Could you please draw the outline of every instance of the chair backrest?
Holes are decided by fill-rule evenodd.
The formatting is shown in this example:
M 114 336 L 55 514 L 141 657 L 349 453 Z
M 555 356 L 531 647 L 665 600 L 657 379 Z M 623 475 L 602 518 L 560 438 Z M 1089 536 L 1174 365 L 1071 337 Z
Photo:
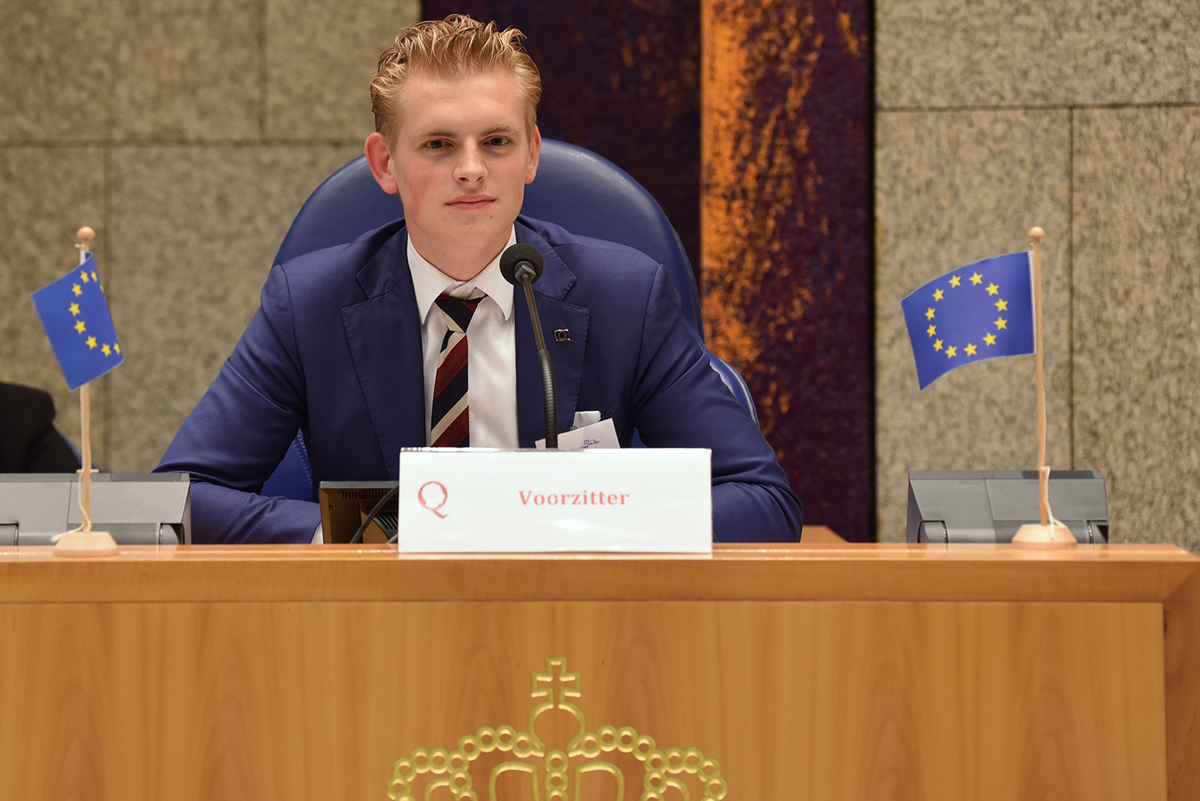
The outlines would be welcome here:
M 682 298 L 684 317 L 703 340 L 699 298 L 693 271 L 676 232 L 655 199 L 625 171 L 595 153 L 564 142 L 544 138 L 536 180 L 526 188 L 522 214 L 560 225 L 575 234 L 619 242 L 643 252 L 665 266 Z M 364 233 L 403 216 L 403 206 L 398 197 L 385 194 L 374 180 L 362 155 L 338 170 L 316 189 L 300 211 L 275 256 L 278 264 L 314 250 L 350 242 Z

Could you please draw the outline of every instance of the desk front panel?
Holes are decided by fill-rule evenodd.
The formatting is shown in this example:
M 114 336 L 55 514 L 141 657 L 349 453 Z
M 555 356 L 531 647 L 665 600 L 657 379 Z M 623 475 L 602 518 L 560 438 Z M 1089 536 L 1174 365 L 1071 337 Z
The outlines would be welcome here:
M 420 749 L 455 748 L 488 727 L 530 732 L 536 687 L 552 687 L 555 707 L 533 716 L 532 729 L 552 750 L 578 732 L 627 727 L 664 754 L 674 747 L 730 799 L 1087 799 L 1166 799 L 1163 604 L 1147 602 L 703 601 L 357 601 L 5 603 L 0 613 L 0 798 L 177 799 L 387 799 L 395 761 Z M 641 797 L 648 759 L 616 748 L 599 756 L 572 756 L 560 782 L 572 800 L 581 781 L 610 799 L 619 780 L 610 769 L 575 771 L 586 763 L 607 762 L 622 771 L 627 799 Z M 496 773 L 503 798 L 534 798 L 528 784 L 547 781 L 547 760 L 531 757 L 532 768 Z M 472 760 L 472 789 L 484 800 L 493 770 L 514 756 L 497 748 Z M 666 775 L 703 797 L 700 772 L 685 769 Z M 430 772 L 414 777 L 412 788 L 441 775 Z M 534 674 L 576 674 L 538 683 Z M 669 786 L 662 798 L 684 798 Z M 455 797 L 443 787 L 430 798 Z

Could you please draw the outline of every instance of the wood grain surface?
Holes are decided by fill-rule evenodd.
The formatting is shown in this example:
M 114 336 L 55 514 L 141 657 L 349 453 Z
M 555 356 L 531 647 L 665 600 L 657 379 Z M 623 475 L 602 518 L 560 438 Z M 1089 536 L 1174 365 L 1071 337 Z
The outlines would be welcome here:
M 420 749 L 453 748 L 484 726 L 531 729 L 533 678 L 556 656 L 579 675 L 577 706 L 588 730 L 627 726 L 666 749 L 696 749 L 717 762 L 730 799 L 1179 799 L 1196 797 L 1197 740 L 1185 730 L 1197 710 L 1196 611 L 1200 560 L 1175 549 L 1143 546 L 1031 558 L 1006 550 L 810 546 L 782 550 L 720 549 L 712 559 L 518 558 L 403 558 L 385 549 L 178 549 L 169 554 L 126 549 L 116 558 L 63 562 L 24 552 L 0 557 L 0 798 L 175 799 L 387 798 L 395 761 Z M 564 743 L 577 721 L 555 708 L 532 722 L 549 747 Z M 641 796 L 645 763 L 628 754 L 612 755 L 627 777 L 625 798 Z M 501 798 L 533 798 L 522 773 L 508 773 L 496 786 Z M 492 754 L 479 758 L 473 788 L 485 799 Z M 597 789 L 612 795 L 611 779 L 599 772 L 578 775 Z M 701 784 L 685 773 L 677 777 L 700 799 Z M 596 585 L 562 593 L 581 580 Z

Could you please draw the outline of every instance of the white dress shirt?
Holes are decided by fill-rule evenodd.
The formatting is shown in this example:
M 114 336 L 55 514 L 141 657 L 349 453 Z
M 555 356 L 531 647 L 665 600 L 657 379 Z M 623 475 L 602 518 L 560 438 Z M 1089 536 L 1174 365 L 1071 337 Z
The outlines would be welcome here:
M 468 346 L 468 389 L 470 445 L 476 447 L 517 448 L 519 443 L 517 417 L 515 327 L 513 317 L 513 286 L 506 281 L 499 271 L 499 256 L 469 282 L 458 282 L 442 273 L 417 252 L 410 238 L 406 249 L 419 313 L 423 322 L 422 331 L 423 360 L 425 384 L 425 417 L 426 443 L 430 443 L 431 411 L 438 359 L 447 327 L 442 314 L 435 304 L 437 297 L 444 293 L 466 298 L 476 287 L 488 295 L 479 304 L 466 331 Z M 515 227 L 504 249 L 516 242 Z

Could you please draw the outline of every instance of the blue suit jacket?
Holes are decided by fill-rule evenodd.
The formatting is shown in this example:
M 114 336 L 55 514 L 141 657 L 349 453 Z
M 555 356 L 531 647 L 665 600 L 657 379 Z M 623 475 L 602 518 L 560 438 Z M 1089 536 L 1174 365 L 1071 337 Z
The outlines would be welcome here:
M 323 480 L 397 480 L 399 448 L 426 445 L 421 325 L 406 256 L 407 235 L 401 220 L 366 234 L 352 244 L 310 253 L 273 269 L 262 291 L 261 305 L 220 374 L 181 428 L 157 469 L 191 473 L 193 542 L 309 542 L 320 519 L 318 504 L 257 495 L 299 430 L 303 431 L 316 486 Z M 517 240 L 536 246 L 545 259 L 545 271 L 534 287 L 544 330 L 568 329 L 569 342 L 547 337 L 556 375 L 560 432 L 570 429 L 576 410 L 597 410 L 613 421 L 623 447 L 630 444 L 635 428 L 647 446 L 706 447 L 712 450 L 714 537 L 719 541 L 785 541 L 799 538 L 801 505 L 755 423 L 729 392 L 681 315 L 679 298 L 665 269 L 635 249 L 571 235 L 558 226 L 520 217 L 516 224 Z M 541 380 L 525 293 L 514 292 L 519 440 L 524 448 L 545 435 Z

